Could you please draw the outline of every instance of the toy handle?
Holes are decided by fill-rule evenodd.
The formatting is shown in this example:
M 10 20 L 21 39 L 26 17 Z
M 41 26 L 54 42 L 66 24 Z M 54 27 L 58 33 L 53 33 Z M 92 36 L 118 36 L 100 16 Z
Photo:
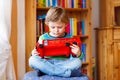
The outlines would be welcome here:
M 66 56 L 69 57 L 70 55 L 71 50 L 70 45 L 70 43 L 66 42 L 67 50 Z
M 44 48 L 43 44 L 39 44 L 40 55 L 43 59 L 44 57 Z
M 43 44 L 41 44 L 37 43 L 36 48 L 36 49 L 38 52 L 39 54 L 40 52 L 39 57 L 40 55 L 43 59 L 44 57 L 44 53 L 43 55 L 44 48 Z

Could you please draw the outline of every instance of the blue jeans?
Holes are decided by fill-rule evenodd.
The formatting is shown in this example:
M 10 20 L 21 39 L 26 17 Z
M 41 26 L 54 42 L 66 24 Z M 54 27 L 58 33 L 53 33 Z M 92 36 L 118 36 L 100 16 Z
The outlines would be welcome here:
M 57 59 L 48 60 L 44 59 L 39 56 L 31 56 L 29 59 L 29 66 L 36 70 L 39 70 L 44 73 L 50 75 L 54 75 L 64 77 L 70 77 L 72 70 L 75 70 L 80 68 L 82 64 L 81 60 L 78 58 L 74 58 L 74 57 L 64 60 L 55 60 Z

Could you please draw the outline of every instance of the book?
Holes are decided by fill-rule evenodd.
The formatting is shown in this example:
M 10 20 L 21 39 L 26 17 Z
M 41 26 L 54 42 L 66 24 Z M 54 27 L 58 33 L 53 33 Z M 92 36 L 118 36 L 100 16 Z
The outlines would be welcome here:
M 73 27 L 72 25 L 73 29 L 73 36 L 77 36 L 77 18 L 73 18 Z
M 82 31 L 82 35 L 85 35 L 85 21 L 83 20 L 81 20 L 81 25 Z
M 38 0 L 38 7 L 46 7 L 46 0 Z
M 82 0 L 82 8 L 86 8 L 86 0 Z
M 79 20 L 77 23 L 77 35 L 82 35 L 82 31 L 81 22 Z
M 57 7 L 58 5 L 58 0 L 52 0 L 52 5 L 53 7 Z
M 70 35 L 73 35 L 72 23 L 72 18 L 69 18 L 70 26 Z
M 45 20 L 46 14 L 41 15 L 37 16 L 37 20 L 39 20 L 39 28 L 38 32 L 41 32 L 38 34 L 40 35 L 44 33 L 49 31 L 49 29 L 47 25 L 45 25 Z M 40 30 L 41 31 L 39 31 L 39 30 Z
M 84 43 L 83 42 L 81 46 L 81 50 L 82 54 L 81 52 L 81 58 L 82 62 L 86 62 L 86 44 Z

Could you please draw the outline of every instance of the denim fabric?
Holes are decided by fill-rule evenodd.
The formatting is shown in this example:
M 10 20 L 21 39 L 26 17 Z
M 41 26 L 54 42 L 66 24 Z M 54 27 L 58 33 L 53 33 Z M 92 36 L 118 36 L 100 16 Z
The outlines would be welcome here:
M 29 60 L 29 66 L 36 70 L 39 70 L 44 73 L 48 75 L 51 75 L 65 77 L 70 77 L 71 76 L 71 72 L 74 70 L 76 70 L 80 68 L 82 64 L 81 60 L 78 58 L 76 58 L 72 57 L 66 60 L 54 60 L 56 59 L 48 60 L 44 59 L 39 56 L 31 56 Z

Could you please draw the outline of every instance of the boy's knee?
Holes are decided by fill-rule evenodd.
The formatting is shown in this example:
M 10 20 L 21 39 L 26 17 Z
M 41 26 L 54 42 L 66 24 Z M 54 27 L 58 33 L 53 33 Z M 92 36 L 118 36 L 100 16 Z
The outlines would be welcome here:
M 29 61 L 29 65 L 31 68 L 33 64 L 34 66 L 34 64 L 37 60 L 36 56 L 32 56 L 30 57 L 28 63 Z
M 82 65 L 82 61 L 78 58 L 76 58 L 75 60 L 76 66 L 77 64 L 80 68 Z

